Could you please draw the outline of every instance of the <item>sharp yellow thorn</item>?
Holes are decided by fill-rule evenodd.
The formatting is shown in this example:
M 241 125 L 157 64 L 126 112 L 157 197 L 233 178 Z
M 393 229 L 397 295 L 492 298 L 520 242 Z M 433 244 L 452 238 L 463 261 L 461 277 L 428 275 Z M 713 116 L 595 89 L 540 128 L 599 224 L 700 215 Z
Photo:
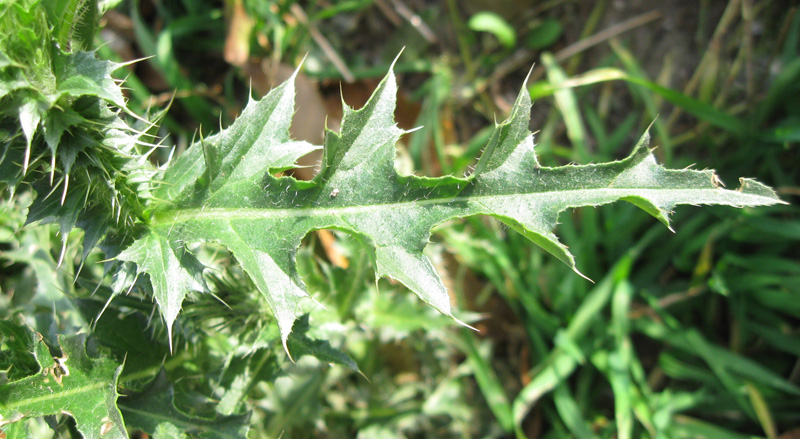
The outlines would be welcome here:
M 51 159 L 51 169 L 49 182 L 51 186 L 53 185 L 56 163 L 56 157 L 54 154 Z
M 25 176 L 27 172 L 27 169 L 29 165 L 31 149 L 31 145 L 29 144 L 26 148 L 23 161 L 23 176 Z
M 57 269 L 60 268 L 63 262 L 65 255 L 67 244 L 67 236 L 63 234 L 62 239 L 62 246 L 59 258 L 57 265 Z
M 67 195 L 69 184 L 69 174 L 66 174 L 64 181 L 64 189 L 63 189 L 61 198 L 60 203 L 63 206 L 65 202 L 65 199 Z

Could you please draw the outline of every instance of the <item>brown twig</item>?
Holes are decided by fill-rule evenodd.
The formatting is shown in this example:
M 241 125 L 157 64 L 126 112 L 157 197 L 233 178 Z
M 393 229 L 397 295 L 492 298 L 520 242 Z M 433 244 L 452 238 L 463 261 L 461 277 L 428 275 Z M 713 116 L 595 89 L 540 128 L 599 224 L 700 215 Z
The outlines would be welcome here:
M 698 296 L 708 289 L 705 285 L 692 287 L 685 291 L 671 294 L 661 298 L 657 302 L 659 308 L 666 308 Z M 643 306 L 632 309 L 629 313 L 629 317 L 632 319 L 636 319 L 648 316 L 653 317 L 657 317 L 657 313 L 651 306 Z
M 631 30 L 644 25 L 661 17 L 661 11 L 654 10 L 650 12 L 637 16 L 603 30 L 587 38 L 581 40 L 561 50 L 554 55 L 555 59 L 560 62 L 601 43 Z
M 415 13 L 400 0 L 393 0 L 394 7 L 398 14 L 408 21 L 429 43 L 435 44 L 439 41 L 436 36 L 430 28 L 425 23 L 418 14 Z
M 554 57 L 559 63 L 581 52 L 635 28 L 644 25 L 661 17 L 661 11 L 651 11 L 610 27 L 587 38 L 581 40 L 557 52 Z M 494 73 L 485 80 L 479 81 L 475 87 L 475 94 L 479 94 L 514 70 L 522 65 L 534 55 L 526 49 L 520 49 L 495 69 Z M 528 83 L 536 82 L 544 73 L 544 66 L 534 68 Z
M 304 11 L 297 3 L 293 3 L 290 8 L 292 15 L 303 25 L 307 27 L 312 38 L 323 51 L 335 66 L 346 82 L 350 83 L 355 82 L 355 77 L 330 43 L 318 29 L 314 24 L 310 22 Z
M 385 0 L 375 0 L 375 4 L 381 11 L 388 20 L 391 21 L 394 26 L 399 26 L 402 24 L 402 20 L 400 16 L 387 4 Z
M 576 42 L 555 53 L 554 57 L 556 61 L 561 62 L 579 53 L 626 32 L 651 22 L 661 17 L 661 11 L 653 11 L 637 16 L 603 30 L 589 37 Z M 534 69 L 529 80 L 531 83 L 542 77 L 545 71 L 543 66 Z
M 697 68 L 683 90 L 683 95 L 692 96 L 700 84 L 703 75 L 712 64 L 718 60 L 723 37 L 738 16 L 741 10 L 739 6 L 739 0 L 731 0 L 728 4 L 721 17 Z M 676 107 L 665 122 L 668 128 L 674 125 L 682 113 L 681 107 Z

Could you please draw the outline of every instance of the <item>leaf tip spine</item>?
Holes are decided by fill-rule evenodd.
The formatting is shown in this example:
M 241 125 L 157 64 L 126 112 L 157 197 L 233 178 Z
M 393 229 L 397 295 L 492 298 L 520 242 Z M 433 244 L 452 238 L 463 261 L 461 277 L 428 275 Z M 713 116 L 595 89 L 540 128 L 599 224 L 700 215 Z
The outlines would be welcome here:
M 407 46 L 403 46 L 398 53 L 390 65 L 388 75 L 394 75 L 394 69 L 396 64 L 403 53 L 406 47 Z
M 523 82 L 522 89 L 521 93 L 525 91 L 528 85 L 528 83 L 536 66 L 536 65 L 535 61 L 531 66 Z
M 169 323 L 167 326 L 168 338 L 168 342 L 170 355 L 174 354 L 173 345 L 173 340 L 172 327 Z
M 289 349 L 288 344 L 288 337 L 290 332 L 285 335 L 286 336 L 283 335 L 281 336 L 282 342 L 283 347 L 289 358 L 291 362 L 296 364 L 296 362 L 293 358 Z
M 464 327 L 476 332 L 481 333 L 479 332 L 481 331 L 476 328 L 457 318 L 451 314 L 449 317 L 451 317 L 455 322 Z
M 587 280 L 593 284 L 596 284 L 596 282 L 587 276 L 585 275 L 580 271 L 577 268 L 574 264 L 574 261 L 571 265 L 572 270 L 578 275 L 583 278 Z
M 297 67 L 292 74 L 287 82 L 294 84 L 295 80 L 297 76 L 301 70 L 305 62 L 308 57 L 308 53 L 306 53 L 300 61 L 297 66 Z

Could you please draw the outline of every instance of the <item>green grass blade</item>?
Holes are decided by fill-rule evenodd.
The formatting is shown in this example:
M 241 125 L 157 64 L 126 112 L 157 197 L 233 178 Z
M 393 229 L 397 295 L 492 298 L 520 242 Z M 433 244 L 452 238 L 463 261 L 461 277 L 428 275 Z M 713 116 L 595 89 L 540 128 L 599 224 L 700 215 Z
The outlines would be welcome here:
M 720 110 L 707 103 L 701 101 L 674 90 L 662 86 L 642 78 L 632 76 L 621 70 L 613 68 L 602 68 L 591 71 L 579 76 L 565 80 L 558 84 L 552 84 L 548 82 L 539 82 L 531 85 L 529 89 L 533 99 L 551 95 L 563 89 L 587 85 L 612 80 L 622 80 L 645 87 L 661 96 L 666 100 L 679 107 L 698 118 L 733 134 L 739 136 L 744 136 L 747 130 L 748 124 L 743 121 Z
M 479 352 L 475 335 L 467 329 L 462 329 L 460 339 L 462 348 L 480 389 L 490 409 L 495 416 L 502 429 L 507 432 L 513 431 L 512 409 L 503 386 L 488 360 Z

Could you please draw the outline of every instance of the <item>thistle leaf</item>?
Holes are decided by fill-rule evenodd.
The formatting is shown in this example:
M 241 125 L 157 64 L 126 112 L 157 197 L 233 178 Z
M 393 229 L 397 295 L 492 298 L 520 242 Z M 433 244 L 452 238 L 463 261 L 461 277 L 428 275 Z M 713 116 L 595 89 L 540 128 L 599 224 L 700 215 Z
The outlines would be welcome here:
M 95 51 L 87 52 L 64 53 L 59 50 L 55 50 L 53 59 L 55 76 L 57 80 L 57 90 L 59 97 L 64 95 L 76 97 L 87 96 L 95 96 L 115 105 L 121 109 L 126 110 L 127 106 L 121 89 L 112 78 L 111 73 L 124 65 L 122 64 L 101 60 L 95 57 Z
M 159 234 L 151 233 L 139 239 L 119 255 L 118 259 L 126 261 L 136 261 L 138 268 L 138 272 L 148 273 L 153 286 L 154 295 L 163 316 L 167 324 L 170 347 L 172 340 L 172 326 L 181 308 L 182 303 L 188 291 L 202 291 L 206 289 L 202 274 L 202 264 L 178 241 L 169 241 Z
M 474 172 L 469 178 L 401 176 L 394 169 L 395 143 L 404 132 L 393 123 L 396 88 L 393 72 L 388 73 L 364 108 L 356 111 L 346 107 L 340 132 L 326 132 L 321 170 L 311 183 L 272 174 L 288 167 L 310 147 L 290 140 L 288 132 L 294 92 L 292 82 L 285 83 L 258 102 L 251 102 L 239 120 L 216 136 L 201 140 L 171 164 L 162 177 L 147 232 L 123 256 L 151 275 L 156 297 L 168 297 L 169 308 L 161 306 L 169 324 L 174 317 L 175 305 L 182 300 L 190 270 L 167 253 L 144 249 L 167 248 L 177 243 L 214 241 L 228 247 L 267 300 L 277 320 L 284 346 L 294 321 L 301 314 L 300 301 L 308 295 L 295 267 L 295 254 L 304 235 L 316 229 L 339 229 L 354 234 L 371 248 L 378 275 L 397 279 L 441 313 L 452 317 L 449 296 L 430 260 L 422 253 L 433 227 L 450 219 L 489 214 L 507 224 L 576 270 L 573 256 L 553 233 L 559 213 L 570 208 L 602 205 L 622 199 L 636 205 L 666 224 L 673 206 L 684 204 L 720 204 L 741 207 L 781 203 L 772 190 L 754 180 L 743 180 L 738 190 L 723 189 L 713 171 L 668 170 L 657 164 L 648 147 L 649 136 L 645 133 L 628 158 L 611 163 L 550 168 L 541 166 L 536 159 L 533 136 L 528 129 L 531 100 L 523 87 L 508 120 L 498 124 Z M 161 266 L 175 271 L 165 278 Z M 150 259 L 154 257 L 166 258 L 156 264 Z
M 250 418 L 249 414 L 226 416 L 218 416 L 214 419 L 209 419 L 196 416 L 190 416 L 177 409 L 174 404 L 174 388 L 162 369 L 149 385 L 142 391 L 120 399 L 119 405 L 125 418 L 130 426 L 152 434 L 166 431 L 181 431 L 205 439 L 246 439 Z
M 82 335 L 58 337 L 62 352 L 62 356 L 55 359 L 39 333 L 25 337 L 40 369 L 36 374 L 0 385 L 0 427 L 28 417 L 68 414 L 75 419 L 77 428 L 86 439 L 128 438 L 117 404 L 117 380 L 122 368 L 112 360 L 102 355 L 92 359 L 87 353 L 86 338 Z M 18 328 L 11 333 L 14 328 L 10 323 L 0 326 L 0 335 L 14 338 L 20 333 Z
M 344 352 L 331 346 L 327 340 L 312 339 L 306 334 L 310 330 L 309 315 L 305 313 L 297 322 L 294 326 L 294 331 L 288 341 L 289 348 L 295 357 L 299 358 L 305 355 L 309 355 L 314 357 L 324 363 L 337 364 L 346 367 L 355 372 L 360 372 L 356 363 L 351 357 Z

